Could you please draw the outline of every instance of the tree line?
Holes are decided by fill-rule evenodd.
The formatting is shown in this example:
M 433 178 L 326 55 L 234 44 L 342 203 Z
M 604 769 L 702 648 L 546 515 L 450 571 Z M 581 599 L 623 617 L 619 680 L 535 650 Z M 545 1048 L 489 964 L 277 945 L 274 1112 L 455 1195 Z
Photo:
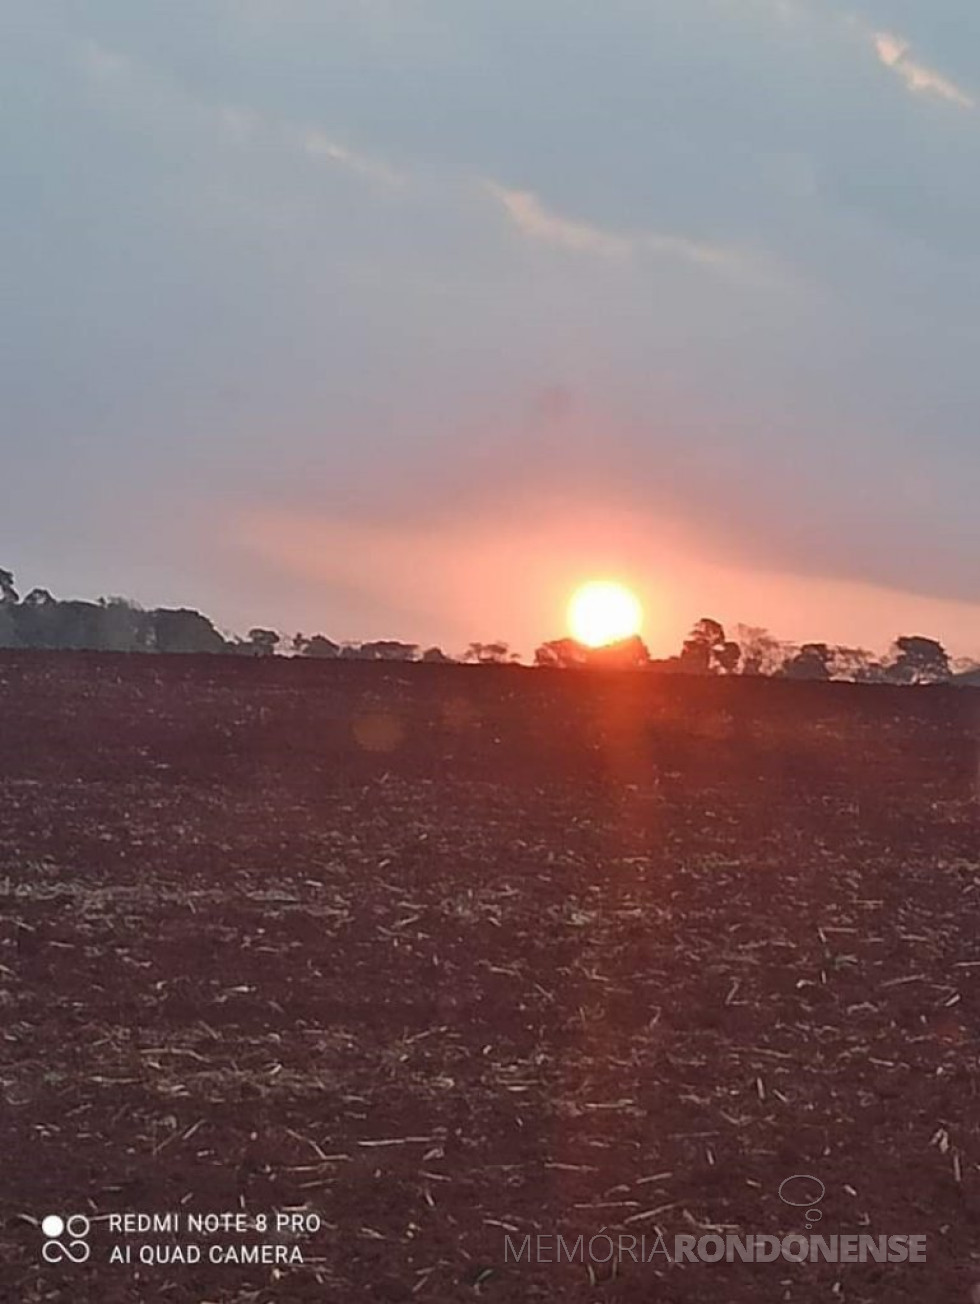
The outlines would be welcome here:
M 57 599 L 46 588 L 34 588 L 21 598 L 12 571 L 0 567 L 0 648 L 69 649 L 148 653 L 227 654 L 263 657 L 286 653 L 313 658 L 437 662 L 454 660 L 437 648 L 391 640 L 336 643 L 320 633 L 307 638 L 302 632 L 287 640 L 277 630 L 258 626 L 251 628 L 245 637 L 221 632 L 207 616 L 191 608 L 144 608 L 123 596 L 102 597 L 94 601 Z M 462 659 L 482 660 L 510 657 L 506 644 L 473 644 Z
M 75 649 L 152 653 L 200 653 L 254 656 L 292 655 L 312 659 L 444 663 L 459 661 L 482 665 L 519 663 L 520 659 L 504 641 L 473 642 L 458 656 L 447 655 L 441 648 L 389 639 L 360 642 L 336 642 L 321 633 L 284 638 L 280 631 L 256 625 L 244 637 L 220 632 L 206 615 L 192 608 L 143 608 L 124 597 L 104 597 L 93 601 L 56 599 L 47 589 L 34 588 L 21 598 L 11 571 L 0 568 L 0 648 Z M 764 628 L 738 625 L 729 637 L 721 623 L 707 616 L 697 621 L 676 655 L 655 660 L 639 636 L 594 649 L 567 637 L 545 642 L 535 650 L 535 666 L 574 670 L 606 667 L 702 675 L 765 676 L 799 680 L 849 680 L 855 682 L 913 684 L 954 682 L 980 685 L 980 664 L 974 661 L 953 661 L 940 641 L 923 635 L 901 635 L 882 657 L 862 648 L 816 642 L 797 644 L 781 641 Z
M 657 670 L 662 673 L 759 676 L 812 681 L 846 680 L 854 682 L 912 684 L 955 682 L 980 684 L 980 663 L 967 659 L 954 662 L 940 641 L 923 635 L 899 635 L 885 655 L 878 655 L 864 648 L 818 642 L 794 643 L 779 640 L 764 628 L 738 625 L 729 638 L 721 622 L 707 617 L 697 621 L 675 656 L 654 660 L 638 635 L 609 646 L 591 649 L 567 638 L 545 643 L 535 651 L 536 665 L 569 668 L 600 666 Z

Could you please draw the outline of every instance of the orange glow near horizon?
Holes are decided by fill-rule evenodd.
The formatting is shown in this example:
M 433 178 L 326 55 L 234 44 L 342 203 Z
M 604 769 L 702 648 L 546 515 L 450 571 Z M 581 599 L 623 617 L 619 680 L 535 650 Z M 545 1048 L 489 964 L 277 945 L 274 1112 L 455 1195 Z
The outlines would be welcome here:
M 627 587 L 615 581 L 589 581 L 577 589 L 571 599 L 567 617 L 569 630 L 575 640 L 589 647 L 599 647 L 636 635 L 642 627 L 643 611 L 638 599 Z
M 536 646 L 569 628 L 570 576 L 604 578 L 635 594 L 643 608 L 643 636 L 655 658 L 676 654 L 695 620 L 706 614 L 720 621 L 732 637 L 738 623 L 769 628 L 777 638 L 799 642 L 827 640 L 884 652 L 897 634 L 912 628 L 937 634 L 954 655 L 980 656 L 980 604 L 886 587 L 858 579 L 766 569 L 758 558 L 741 557 L 705 533 L 660 515 L 654 519 L 600 496 L 557 497 L 538 485 L 504 505 L 493 499 L 446 514 L 435 525 L 429 516 L 377 520 L 226 501 L 210 505 L 198 528 L 212 530 L 218 512 L 231 550 L 221 581 L 199 599 L 231 626 L 253 621 L 253 598 L 242 598 L 240 608 L 228 607 L 228 592 L 248 593 L 260 574 L 264 608 L 280 627 L 322 632 L 336 639 L 400 638 L 439 646 L 457 656 L 474 637 L 502 638 L 530 661 Z

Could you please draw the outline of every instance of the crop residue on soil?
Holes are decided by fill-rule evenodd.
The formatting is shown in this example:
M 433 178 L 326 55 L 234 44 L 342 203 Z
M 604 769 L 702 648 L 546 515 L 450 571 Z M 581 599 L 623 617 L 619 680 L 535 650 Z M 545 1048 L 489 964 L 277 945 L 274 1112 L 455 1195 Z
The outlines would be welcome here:
M 980 820 L 974 693 L 477 668 L 5 653 L 0 660 L 1 1299 L 15 1301 L 451 1301 L 964 1301 L 980 1274 L 977 1061 L 980 996 Z M 47 1266 L 35 1220 L 48 1212 L 315 1209 L 325 1222 L 301 1268 Z M 505 1236 L 681 1233 L 716 1228 L 780 1234 L 802 1230 L 804 1213 L 779 1199 L 780 1182 L 803 1171 L 823 1182 L 821 1234 L 926 1233 L 927 1264 L 620 1264 L 616 1268 L 505 1261 Z

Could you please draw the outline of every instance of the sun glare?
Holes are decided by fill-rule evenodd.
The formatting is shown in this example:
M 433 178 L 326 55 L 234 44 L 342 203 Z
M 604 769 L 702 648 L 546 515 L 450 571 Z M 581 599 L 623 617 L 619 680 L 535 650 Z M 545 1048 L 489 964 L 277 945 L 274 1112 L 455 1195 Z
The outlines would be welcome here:
M 623 585 L 613 581 L 591 581 L 578 588 L 571 599 L 568 610 L 568 627 L 573 638 L 589 647 L 598 647 L 627 638 L 638 633 L 642 625 L 643 615 L 641 605 L 633 593 Z

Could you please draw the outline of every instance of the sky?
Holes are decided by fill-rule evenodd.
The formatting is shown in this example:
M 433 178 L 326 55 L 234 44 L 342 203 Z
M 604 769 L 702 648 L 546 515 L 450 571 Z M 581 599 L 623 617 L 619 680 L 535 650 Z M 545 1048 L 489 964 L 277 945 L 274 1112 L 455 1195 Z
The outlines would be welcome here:
M 122 593 L 146 605 L 194 605 L 228 631 L 260 624 L 343 639 L 399 638 L 459 651 L 474 639 L 504 639 L 524 653 L 564 631 L 564 606 L 578 582 L 608 576 L 633 584 L 647 611 L 644 633 L 654 653 L 671 653 L 698 616 L 767 627 L 780 637 L 885 647 L 898 633 L 930 633 L 958 654 L 980 656 L 980 9 L 975 0 L 863 0 L 857 9 L 822 0 L 126 0 L 0 0 L 0 76 L 8 94 L 0 129 L 0 377 L 3 393 L 0 564 L 64 597 Z

